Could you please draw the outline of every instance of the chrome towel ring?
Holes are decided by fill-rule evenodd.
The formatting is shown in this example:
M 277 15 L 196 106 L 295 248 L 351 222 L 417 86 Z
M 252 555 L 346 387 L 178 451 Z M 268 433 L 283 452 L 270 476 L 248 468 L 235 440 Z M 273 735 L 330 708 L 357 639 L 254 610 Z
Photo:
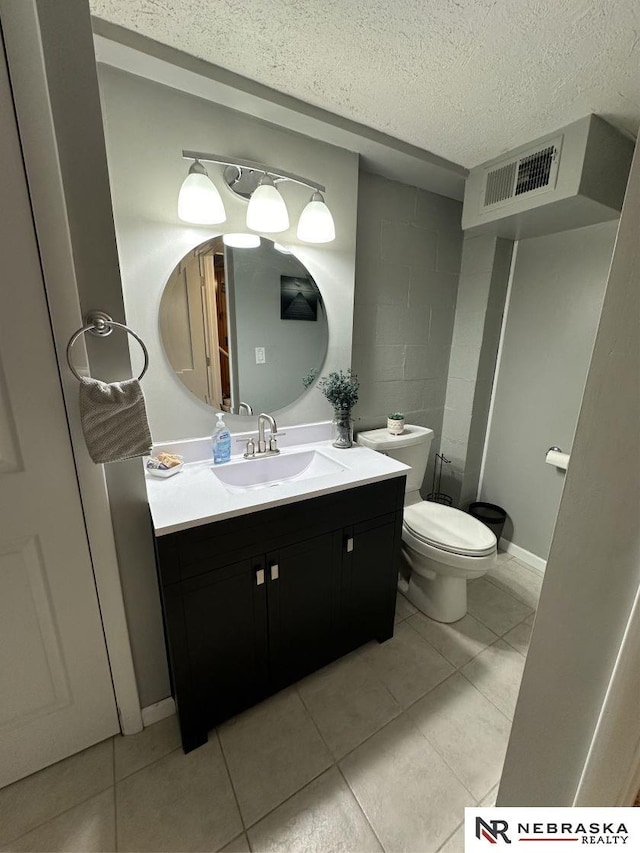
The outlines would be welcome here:
M 144 365 L 138 378 L 139 382 L 147 371 L 149 364 L 149 358 L 148 351 L 141 337 L 124 324 L 116 322 L 105 312 L 96 310 L 88 313 L 86 319 L 87 323 L 72 335 L 67 345 L 66 356 L 69 368 L 79 382 L 82 378 L 72 364 L 70 357 L 72 348 L 76 341 L 87 332 L 99 337 L 105 337 L 111 334 L 114 327 L 123 330 L 135 338 L 140 345 L 144 356 Z

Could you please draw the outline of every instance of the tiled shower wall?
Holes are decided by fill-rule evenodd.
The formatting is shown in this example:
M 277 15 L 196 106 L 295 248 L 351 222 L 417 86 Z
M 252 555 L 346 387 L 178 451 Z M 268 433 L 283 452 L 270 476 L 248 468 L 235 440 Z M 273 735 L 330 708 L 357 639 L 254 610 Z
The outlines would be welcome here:
M 368 173 L 360 172 L 356 256 L 356 278 L 352 365 L 361 382 L 360 400 L 354 411 L 356 431 L 385 425 L 387 413 L 394 411 L 403 411 L 409 422 L 431 427 L 435 433 L 430 459 L 432 463 L 441 438 L 463 237 L 460 225 L 462 206 L 460 202 Z M 430 491 L 431 481 L 428 471 L 424 490 Z

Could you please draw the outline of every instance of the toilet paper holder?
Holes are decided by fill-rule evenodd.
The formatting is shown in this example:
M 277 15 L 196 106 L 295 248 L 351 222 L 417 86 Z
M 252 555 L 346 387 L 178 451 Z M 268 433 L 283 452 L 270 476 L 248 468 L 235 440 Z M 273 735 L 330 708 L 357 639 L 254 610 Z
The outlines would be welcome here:
M 558 446 L 550 446 L 545 455 L 545 461 L 549 464 L 559 469 L 566 471 L 568 467 L 570 456 L 569 454 L 565 454 Z

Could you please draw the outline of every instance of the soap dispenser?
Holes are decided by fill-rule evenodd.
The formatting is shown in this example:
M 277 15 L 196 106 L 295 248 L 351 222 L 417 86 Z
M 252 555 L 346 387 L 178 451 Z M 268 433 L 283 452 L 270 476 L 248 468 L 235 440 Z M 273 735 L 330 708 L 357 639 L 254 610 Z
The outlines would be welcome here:
M 217 414 L 217 422 L 212 437 L 212 445 L 214 464 L 224 463 L 230 461 L 231 453 L 231 435 L 223 420 L 223 411 Z

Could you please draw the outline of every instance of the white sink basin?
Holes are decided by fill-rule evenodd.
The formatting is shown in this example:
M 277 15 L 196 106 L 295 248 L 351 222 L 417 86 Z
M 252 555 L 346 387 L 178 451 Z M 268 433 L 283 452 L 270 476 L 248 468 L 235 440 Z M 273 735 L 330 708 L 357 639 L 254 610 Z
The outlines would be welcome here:
M 277 486 L 283 483 L 302 480 L 306 481 L 330 474 L 333 474 L 348 470 L 348 466 L 344 466 L 317 450 L 307 450 L 297 452 L 285 453 L 260 459 L 240 460 L 212 468 L 212 473 L 229 492 L 236 493 Z

